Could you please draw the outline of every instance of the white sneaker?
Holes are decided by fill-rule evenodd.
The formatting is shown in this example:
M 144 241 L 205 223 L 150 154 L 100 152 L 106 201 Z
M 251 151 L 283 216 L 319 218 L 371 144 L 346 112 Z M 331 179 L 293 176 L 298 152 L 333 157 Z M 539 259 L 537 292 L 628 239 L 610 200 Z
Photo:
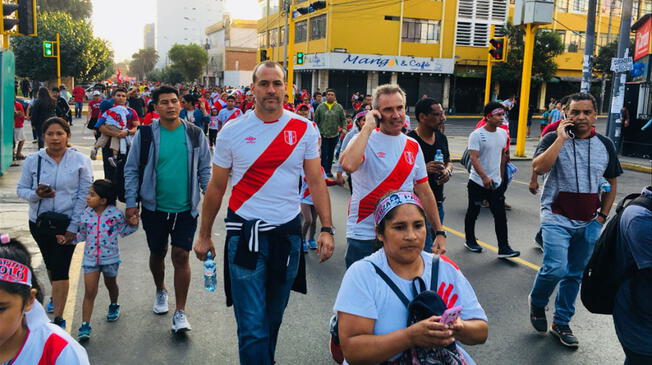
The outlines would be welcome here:
M 183 310 L 176 310 L 173 316 L 172 323 L 172 331 L 176 333 L 191 331 L 191 327 Z
M 168 312 L 169 311 L 168 306 L 168 294 L 167 290 L 161 290 L 156 292 L 156 296 L 155 303 L 153 307 L 153 312 L 157 314 L 164 314 Z

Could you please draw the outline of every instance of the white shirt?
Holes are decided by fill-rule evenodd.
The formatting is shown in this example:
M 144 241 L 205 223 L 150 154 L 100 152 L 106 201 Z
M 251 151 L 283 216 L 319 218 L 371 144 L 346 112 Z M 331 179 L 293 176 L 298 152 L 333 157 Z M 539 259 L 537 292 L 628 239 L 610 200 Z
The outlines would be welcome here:
M 300 213 L 300 197 L 297 190 L 304 161 L 319 158 L 318 144 L 319 132 L 311 122 L 291 112 L 284 110 L 282 116 L 278 121 L 266 122 L 259 119 L 255 113 L 249 113 L 226 124 L 217 135 L 214 164 L 223 168 L 231 168 L 233 189 L 229 202 L 229 208 L 245 220 L 260 219 L 271 224 L 283 224 L 295 218 Z
M 427 182 L 428 178 L 423 154 L 417 141 L 403 134 L 392 137 L 375 129 L 370 136 L 365 150 L 362 164 L 352 175 L 353 193 L 349 205 L 349 213 L 347 221 L 347 238 L 366 240 L 372 240 L 376 237 L 374 229 L 373 214 L 376 204 L 380 198 L 388 192 L 396 190 L 413 191 L 414 185 Z M 353 138 L 352 143 L 358 138 L 359 134 Z
M 41 304 L 36 300 L 29 311 L 25 313 L 29 333 L 23 346 L 15 358 L 13 364 L 41 364 L 64 365 L 86 365 L 90 363 L 85 349 L 81 346 L 64 330 L 50 322 Z
M 501 157 L 507 144 L 507 132 L 501 128 L 497 128 L 495 132 L 489 132 L 483 127 L 477 129 L 470 134 L 468 144 L 468 149 L 471 150 L 479 151 L 479 155 L 478 159 L 481 166 L 487 176 L 489 176 L 496 185 L 500 185 L 502 180 L 500 170 Z M 483 186 L 482 179 L 473 166 L 469 178 L 478 185 Z
M 408 320 L 408 310 L 398 297 L 387 284 L 376 272 L 370 261 L 377 265 L 392 281 L 410 301 L 414 299 L 412 288 L 412 281 L 401 278 L 390 268 L 383 248 L 362 260 L 357 261 L 347 270 L 339 289 L 333 311 L 345 313 L 374 320 L 373 335 L 380 335 L 387 334 L 405 328 Z M 458 305 L 462 307 L 461 320 L 467 320 L 477 319 L 485 321 L 489 321 L 475 294 L 474 290 L 459 268 L 451 259 L 442 255 L 439 262 L 437 292 L 445 303 L 448 309 Z M 432 265 L 434 255 L 421 251 L 421 258 L 424 263 L 424 269 L 421 277 L 426 284 L 426 288 L 430 288 Z M 458 343 L 459 348 L 469 364 L 475 364 L 470 356 L 460 348 Z

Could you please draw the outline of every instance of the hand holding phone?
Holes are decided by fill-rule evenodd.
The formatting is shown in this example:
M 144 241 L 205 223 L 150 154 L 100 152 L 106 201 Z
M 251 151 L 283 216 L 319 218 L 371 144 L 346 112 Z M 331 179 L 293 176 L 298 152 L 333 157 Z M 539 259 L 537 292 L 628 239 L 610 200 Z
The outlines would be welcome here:
M 379 127 L 381 117 L 380 113 L 376 110 L 371 110 L 366 114 L 365 118 L 365 122 L 363 126 L 363 128 L 373 130 Z
M 35 192 L 39 197 L 44 198 L 50 198 L 54 197 L 55 192 L 51 186 L 52 185 L 41 183 L 37 188 Z
M 462 308 L 461 306 L 456 306 L 446 310 L 442 315 L 440 319 L 440 323 L 450 326 L 454 324 L 458 317 L 460 316 Z

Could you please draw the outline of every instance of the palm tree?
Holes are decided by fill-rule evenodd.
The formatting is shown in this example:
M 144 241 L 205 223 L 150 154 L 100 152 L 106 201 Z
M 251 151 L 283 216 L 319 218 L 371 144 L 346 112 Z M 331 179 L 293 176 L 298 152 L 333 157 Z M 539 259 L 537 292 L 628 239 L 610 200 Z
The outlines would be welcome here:
M 138 75 L 139 79 L 144 79 L 146 74 L 147 74 L 153 70 L 159 58 L 157 51 L 153 48 L 140 49 L 140 50 L 132 55 L 132 60 L 130 64 L 130 69 L 132 73 Z

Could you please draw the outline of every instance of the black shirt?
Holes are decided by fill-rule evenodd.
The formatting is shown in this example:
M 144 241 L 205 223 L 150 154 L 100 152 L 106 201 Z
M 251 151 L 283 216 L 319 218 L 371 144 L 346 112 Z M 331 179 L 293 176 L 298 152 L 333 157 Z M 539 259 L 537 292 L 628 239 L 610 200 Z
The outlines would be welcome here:
M 450 155 L 447 138 L 444 134 L 439 131 L 435 131 L 435 144 L 430 144 L 421 139 L 416 132 L 416 130 L 412 130 L 407 135 L 415 139 L 419 144 L 422 150 L 426 164 L 434 160 L 436 154 L 436 150 L 440 149 L 444 157 L 444 164 L 448 164 L 450 161 Z M 437 181 L 439 177 L 437 174 L 428 174 L 428 181 L 438 203 L 444 201 L 443 185 L 438 185 Z
M 145 104 L 143 99 L 139 97 L 130 97 L 128 100 L 128 106 L 135 110 L 138 115 L 139 118 L 143 118 L 145 114 Z

